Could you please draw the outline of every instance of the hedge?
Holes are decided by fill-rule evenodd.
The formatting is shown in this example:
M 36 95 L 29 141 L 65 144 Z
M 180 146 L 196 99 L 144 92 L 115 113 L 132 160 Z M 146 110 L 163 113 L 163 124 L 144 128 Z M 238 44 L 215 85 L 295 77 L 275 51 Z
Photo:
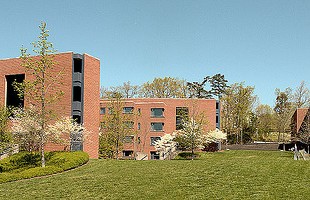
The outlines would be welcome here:
M 39 153 L 35 153 L 23 152 L 13 155 L 0 161 L 0 183 L 23 179 L 31 178 L 41 176 L 49 175 L 61 172 L 78 167 L 88 162 L 89 158 L 88 154 L 80 151 L 74 152 L 49 152 L 45 154 L 46 158 L 46 167 L 40 167 L 41 163 L 41 159 Z

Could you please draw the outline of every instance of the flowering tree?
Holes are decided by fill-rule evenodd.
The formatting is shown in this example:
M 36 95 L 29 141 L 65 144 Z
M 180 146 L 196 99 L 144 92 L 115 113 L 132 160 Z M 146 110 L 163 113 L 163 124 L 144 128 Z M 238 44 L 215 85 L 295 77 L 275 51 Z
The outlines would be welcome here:
M 183 128 L 174 132 L 175 136 L 175 140 L 178 144 L 178 147 L 183 150 L 190 149 L 192 153 L 192 161 L 194 158 L 194 150 L 198 148 L 200 149 L 203 148 L 202 144 L 203 140 L 202 140 L 205 133 L 203 129 L 203 123 L 204 125 L 202 118 L 201 119 L 197 121 L 192 118 L 188 120 L 183 120 Z
M 41 144 L 45 144 L 48 142 L 52 142 L 68 146 L 72 140 L 76 140 L 83 141 L 88 134 L 87 133 L 83 126 L 75 122 L 72 118 L 64 117 L 57 121 L 53 124 L 49 124 L 45 129 L 44 134 L 42 134 L 42 127 L 39 122 L 40 116 L 35 107 L 30 107 L 27 109 L 14 109 L 14 117 L 11 118 L 12 126 L 12 131 L 13 137 L 16 143 L 20 145 L 22 149 L 29 151 L 36 151 L 40 150 Z
M 157 151 L 161 154 L 163 159 L 169 158 L 170 160 L 171 158 L 171 156 L 176 150 L 177 143 L 174 141 L 175 137 L 175 134 L 165 134 L 161 139 L 156 141 L 155 143 L 155 147 Z
M 217 129 L 208 132 L 207 134 L 203 135 L 202 136 L 202 143 L 205 148 L 208 144 L 215 142 L 216 143 L 217 143 L 221 144 L 221 140 L 222 141 L 227 139 L 227 134 L 223 132 L 216 128 Z
M 39 146 L 41 154 L 41 163 L 42 167 L 45 167 L 44 149 L 46 138 L 48 134 L 46 133 L 48 124 L 54 119 L 54 114 L 52 109 L 50 109 L 52 104 L 54 104 L 64 93 L 59 89 L 62 84 L 61 79 L 63 74 L 61 70 L 56 70 L 55 66 L 57 65 L 53 55 L 56 51 L 53 47 L 52 43 L 48 41 L 49 32 L 46 28 L 46 23 L 43 21 L 39 27 L 40 31 L 38 39 L 39 40 L 32 43 L 33 47 L 33 51 L 37 57 L 31 57 L 26 48 L 21 48 L 21 65 L 26 71 L 30 78 L 25 80 L 21 83 L 14 82 L 14 89 L 18 92 L 20 97 L 24 98 L 28 105 L 32 105 L 36 107 L 37 114 L 35 114 L 36 122 L 34 126 L 41 126 L 36 133 L 36 137 L 34 139 L 38 145 L 38 136 L 40 141 Z

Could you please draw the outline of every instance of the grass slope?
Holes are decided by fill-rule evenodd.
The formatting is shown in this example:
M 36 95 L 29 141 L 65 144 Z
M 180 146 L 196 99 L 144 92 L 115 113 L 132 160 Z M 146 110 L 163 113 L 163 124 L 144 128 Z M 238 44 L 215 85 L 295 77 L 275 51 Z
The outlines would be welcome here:
M 310 195 L 310 190 L 308 185 L 310 170 L 310 162 L 302 161 L 294 161 L 290 152 L 238 151 L 228 151 L 224 152 L 204 154 L 200 160 L 140 161 L 91 160 L 88 165 L 83 166 L 75 170 L 49 177 L 6 183 L 0 185 L 0 199 L 290 199 L 307 199 Z

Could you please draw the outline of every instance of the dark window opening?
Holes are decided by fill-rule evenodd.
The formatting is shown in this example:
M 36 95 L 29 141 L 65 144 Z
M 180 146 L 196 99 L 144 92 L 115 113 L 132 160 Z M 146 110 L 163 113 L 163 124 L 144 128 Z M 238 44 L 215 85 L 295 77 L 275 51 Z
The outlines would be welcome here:
M 150 152 L 151 156 L 151 160 L 159 160 L 160 158 L 160 156 L 158 152 Z
M 133 143 L 134 137 L 135 136 L 125 136 L 124 141 L 126 143 Z
M 183 123 L 184 121 L 188 120 L 188 116 L 189 112 L 187 107 L 176 107 L 176 130 L 180 130 L 184 128 Z
M 100 109 L 100 114 L 105 114 L 106 112 L 106 111 L 105 107 L 101 108 Z
M 216 123 L 219 123 L 219 116 L 217 114 L 216 119 Z
M 164 108 L 152 108 L 151 111 L 151 117 L 160 117 L 158 118 L 163 117 L 165 116 L 163 116 Z
M 134 127 L 134 122 L 132 121 L 124 121 L 125 128 L 129 129 L 133 129 Z
M 151 140 L 150 143 L 151 141 L 150 145 L 153 146 L 154 146 L 157 141 L 161 139 L 161 137 L 150 137 Z
M 132 114 L 134 109 L 133 107 L 124 107 L 123 109 L 123 113 L 126 114 Z
M 6 106 L 19 107 L 24 107 L 24 99 L 17 94 L 19 94 L 14 88 L 14 82 L 18 83 L 22 83 L 23 82 L 25 78 L 25 74 L 19 74 L 15 75 L 7 75 L 6 78 L 7 85 L 6 98 Z
M 151 131 L 163 131 L 164 123 L 163 123 L 153 122 L 155 123 L 151 123 Z
M 77 115 L 73 115 L 73 119 L 76 123 L 81 124 L 81 116 Z
M 127 151 L 125 151 L 127 150 L 123 151 L 123 156 L 125 157 L 129 157 L 133 156 L 133 151 L 129 151 L 131 150 Z
M 141 123 L 138 123 L 138 125 L 137 129 L 140 130 L 141 128 Z
M 81 102 L 81 87 L 79 86 L 74 86 L 73 89 L 73 101 L 77 101 Z
M 216 109 L 219 109 L 219 102 L 216 102 Z
M 82 73 L 82 59 L 79 59 L 75 58 L 74 60 L 73 58 L 74 66 L 74 72 L 77 72 Z

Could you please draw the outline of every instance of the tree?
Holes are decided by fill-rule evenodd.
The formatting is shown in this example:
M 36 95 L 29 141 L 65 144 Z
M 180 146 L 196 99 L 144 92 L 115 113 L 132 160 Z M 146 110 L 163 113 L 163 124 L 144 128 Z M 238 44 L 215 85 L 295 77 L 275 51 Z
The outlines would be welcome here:
M 206 76 L 202 82 L 187 82 L 187 85 L 189 93 L 189 97 L 192 98 L 207 98 L 207 99 L 212 97 L 212 96 L 209 91 L 207 91 L 204 87 L 205 83 L 207 83 L 209 79 L 208 75 L 207 78 Z
M 296 108 L 309 107 L 310 103 L 310 92 L 306 85 L 305 81 L 302 81 L 298 87 L 296 89 L 293 95 L 293 100 L 296 107 Z
M 272 108 L 268 105 L 262 104 L 255 108 L 255 114 L 257 118 L 256 136 L 258 140 L 259 139 L 263 140 L 272 132 L 274 125 L 274 112 Z
M 119 159 L 119 154 L 124 143 L 126 136 L 131 136 L 136 134 L 133 127 L 134 119 L 134 113 L 123 113 L 124 103 L 121 98 L 121 94 L 116 94 L 115 98 L 111 98 L 108 106 L 109 112 L 103 118 L 101 123 L 100 138 L 100 150 L 101 154 L 109 157 Z
M 211 94 L 215 96 L 220 100 L 222 96 L 225 92 L 228 87 L 227 82 L 229 82 L 225 79 L 224 75 L 219 74 L 215 74 L 214 76 L 208 78 L 209 83 L 211 88 L 210 93 Z
M 203 125 L 203 123 L 202 119 L 195 121 L 193 117 L 187 121 L 183 121 L 183 129 L 174 132 L 175 136 L 175 140 L 177 143 L 179 148 L 183 150 L 187 150 L 187 149 L 191 150 L 192 156 L 192 161 L 194 158 L 194 150 L 197 148 L 203 149 L 202 145 L 203 141 L 202 142 L 202 137 L 204 133 L 202 125 Z
M 182 98 L 186 97 L 187 94 L 186 81 L 175 78 L 169 77 L 165 77 L 163 78 L 155 78 L 152 82 L 148 82 L 144 83 L 141 87 L 140 94 L 141 97 L 148 98 Z
M 122 86 L 111 87 L 107 88 L 102 87 L 101 90 L 101 98 L 112 98 L 117 93 L 119 93 L 120 94 L 122 98 L 134 98 L 138 96 L 140 91 L 139 86 L 137 85 L 131 85 L 130 81 L 126 81 L 128 82 L 124 82 Z
M 11 110 L 8 108 L 1 106 L 0 109 L 0 148 L 1 150 L 9 146 L 11 142 L 12 138 L 11 134 L 9 130 L 9 118 L 11 114 Z
M 26 110 L 19 108 L 13 110 L 14 117 L 11 117 L 13 138 L 15 143 L 19 144 L 21 149 L 31 152 L 40 150 L 40 148 L 42 137 L 41 133 L 42 131 L 42 127 L 40 123 L 40 114 L 36 107 L 31 106 Z M 44 141 L 49 142 L 66 145 L 66 150 L 72 141 L 75 140 L 83 141 L 87 136 L 87 132 L 84 127 L 76 122 L 72 118 L 66 117 L 62 117 L 61 119 L 56 121 L 55 123 L 49 124 L 45 127 Z
M 244 83 L 235 83 L 230 86 L 226 91 L 222 98 L 222 127 L 225 132 L 231 136 L 235 135 L 236 139 L 235 142 L 243 144 L 243 132 L 250 124 L 250 120 L 252 113 L 254 104 L 257 98 L 254 94 L 254 87 L 248 86 L 244 86 Z
M 176 150 L 177 143 L 174 141 L 175 135 L 173 134 L 164 134 L 166 135 L 162 136 L 160 140 L 155 141 L 155 145 L 154 145 L 156 149 L 160 154 L 163 160 L 164 159 L 171 159 Z
M 221 97 L 225 91 L 228 86 L 227 87 L 227 82 L 228 82 L 222 74 L 216 74 L 212 76 L 206 76 L 202 82 L 187 82 L 187 84 L 189 92 L 189 97 L 192 98 L 211 98 L 214 96 L 218 98 L 219 101 Z M 206 87 L 211 89 L 207 91 Z M 210 85 L 205 85 L 208 83 Z
M 41 161 L 42 167 L 45 167 L 44 147 L 46 143 L 47 133 L 46 131 L 47 125 L 53 118 L 53 113 L 51 109 L 50 110 L 50 105 L 60 98 L 63 94 L 59 87 L 61 84 L 60 80 L 62 73 L 61 71 L 55 72 L 54 66 L 57 64 L 54 60 L 54 56 L 52 54 L 56 52 L 53 47 L 52 43 L 48 41 L 49 32 L 46 28 L 46 23 L 43 21 L 39 27 L 40 33 L 38 41 L 32 43 L 33 45 L 33 51 L 38 57 L 30 57 L 30 54 L 27 53 L 27 49 L 21 47 L 21 55 L 20 57 L 22 61 L 21 66 L 25 68 L 26 71 L 31 77 L 20 84 L 16 83 L 15 88 L 19 93 L 19 95 L 24 97 L 28 104 L 34 106 L 36 110 L 38 115 L 36 116 L 40 127 L 40 131 L 36 133 L 40 141 L 39 148 L 41 152 Z
M 281 89 L 276 89 L 275 92 L 276 96 L 276 100 L 274 109 L 275 113 L 275 122 L 278 133 L 278 141 L 281 141 L 281 133 L 282 135 L 282 141 L 284 141 L 284 135 L 289 129 L 290 131 L 290 122 L 291 116 L 292 116 L 295 109 L 293 105 L 294 105 L 292 101 L 292 91 L 290 88 L 286 88 L 285 92 L 280 90 Z

